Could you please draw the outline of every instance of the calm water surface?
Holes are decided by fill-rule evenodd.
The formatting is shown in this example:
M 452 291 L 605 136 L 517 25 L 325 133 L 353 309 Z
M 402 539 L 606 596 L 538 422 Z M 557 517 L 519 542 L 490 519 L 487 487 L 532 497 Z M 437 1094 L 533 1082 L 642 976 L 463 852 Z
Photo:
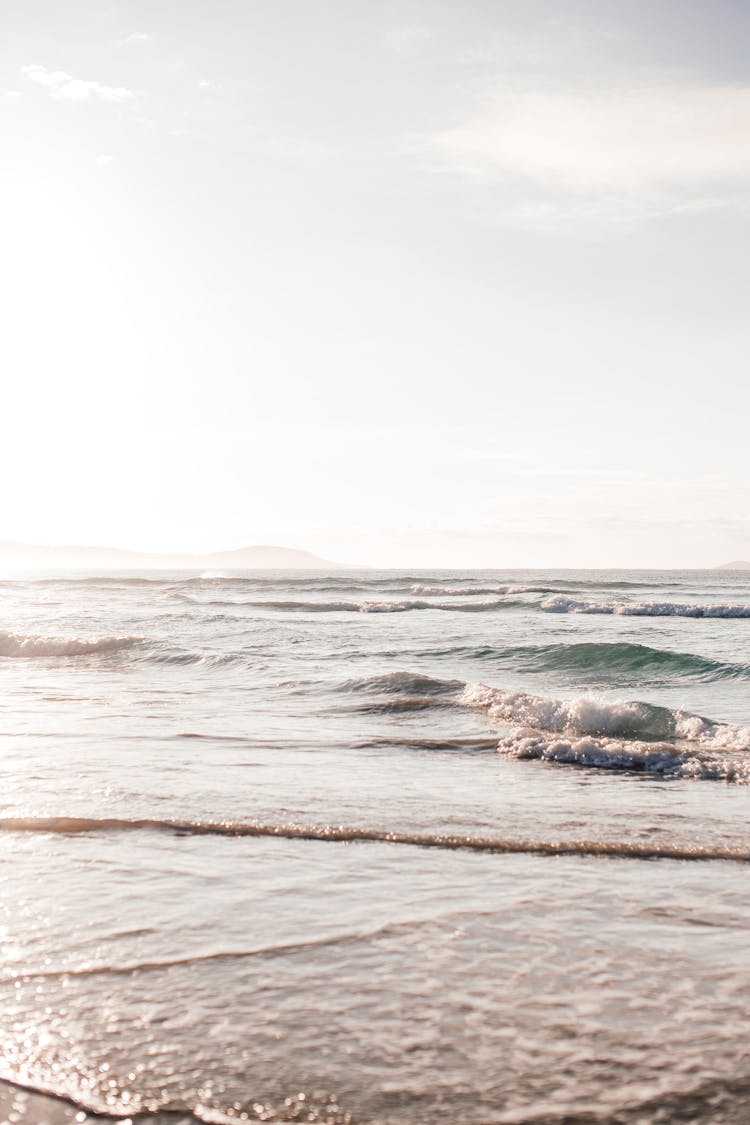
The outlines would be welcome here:
M 750 1112 L 750 574 L 723 572 L 349 572 L 20 576 L 1 581 L 0 678 L 1 1027 L 0 1116 L 9 1121 L 85 1121 L 95 1112 L 150 1122 L 266 1120 L 401 1125 L 596 1122 L 747 1122 Z

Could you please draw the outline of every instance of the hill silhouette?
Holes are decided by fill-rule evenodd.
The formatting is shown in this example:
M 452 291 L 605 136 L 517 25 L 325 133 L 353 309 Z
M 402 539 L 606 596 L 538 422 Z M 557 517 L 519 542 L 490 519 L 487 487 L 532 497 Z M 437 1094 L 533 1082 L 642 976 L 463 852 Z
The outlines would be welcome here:
M 237 549 L 203 554 L 159 553 L 141 552 L 119 548 L 88 546 L 53 546 L 0 541 L 0 568 L 7 570 L 60 568 L 79 569 L 207 569 L 218 568 L 241 569 L 334 569 L 339 565 L 307 551 L 272 545 L 255 545 Z

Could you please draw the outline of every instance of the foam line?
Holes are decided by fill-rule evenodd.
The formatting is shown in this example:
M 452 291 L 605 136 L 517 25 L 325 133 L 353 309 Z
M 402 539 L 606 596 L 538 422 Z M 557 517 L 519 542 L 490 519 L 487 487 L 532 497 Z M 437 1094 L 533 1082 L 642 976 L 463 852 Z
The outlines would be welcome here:
M 566 841 L 534 840 L 519 840 L 477 836 L 405 832 L 337 825 L 272 824 L 255 822 L 182 821 L 152 818 L 35 817 L 31 818 L 0 818 L 0 831 L 71 835 L 100 832 L 159 831 L 180 835 L 293 839 L 310 841 L 352 843 L 382 843 L 413 847 L 455 851 L 460 850 L 491 854 L 522 854 L 553 857 L 573 856 L 644 860 L 666 859 L 688 861 L 717 861 L 750 862 L 750 852 L 739 848 L 641 844 L 625 841 L 570 840 Z

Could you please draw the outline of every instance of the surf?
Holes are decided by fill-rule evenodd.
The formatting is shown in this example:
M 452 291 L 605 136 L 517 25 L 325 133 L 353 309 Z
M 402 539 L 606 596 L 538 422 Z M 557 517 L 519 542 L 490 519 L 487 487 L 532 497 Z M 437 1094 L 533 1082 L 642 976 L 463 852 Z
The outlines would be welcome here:
M 713 861 L 750 862 L 750 852 L 740 848 L 645 844 L 628 840 L 606 841 L 582 839 L 520 839 L 449 833 L 412 832 L 349 825 L 214 821 L 150 818 L 49 816 L 39 817 L 0 818 L 0 832 L 50 834 L 68 836 L 87 834 L 152 831 L 187 836 L 218 836 L 234 838 L 270 838 L 346 844 L 366 843 L 454 851 L 458 850 L 503 855 L 536 855 L 548 857 L 576 856 L 598 858 L 648 860 L 664 859 L 688 861 Z
M 750 605 L 742 604 L 705 603 L 701 604 L 669 602 L 625 602 L 581 600 L 562 595 L 555 595 L 541 601 L 540 607 L 544 612 L 557 613 L 591 614 L 645 617 L 669 617 L 730 619 L 750 618 Z
M 0 632 L 0 657 L 11 658 L 27 658 L 76 657 L 115 653 L 135 647 L 142 642 L 142 638 L 135 636 L 107 636 L 95 638 L 75 637 L 57 637 L 7 632 Z

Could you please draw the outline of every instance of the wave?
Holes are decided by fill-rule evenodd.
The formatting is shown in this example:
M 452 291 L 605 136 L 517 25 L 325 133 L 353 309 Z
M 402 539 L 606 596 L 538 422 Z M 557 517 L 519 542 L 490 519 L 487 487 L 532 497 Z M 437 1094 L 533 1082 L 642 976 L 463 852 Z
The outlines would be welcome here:
M 455 701 L 442 698 L 436 698 L 434 694 L 429 695 L 397 696 L 384 699 L 375 699 L 359 703 L 352 708 L 344 709 L 361 713 L 377 715 L 402 714 L 428 710 L 445 709 L 456 705 Z
M 36 970 L 8 971 L 4 980 L 9 981 L 21 980 L 25 982 L 46 979 L 62 979 L 71 977 L 114 976 L 128 976 L 135 973 L 162 971 L 166 969 L 211 962 L 269 958 L 291 955 L 317 948 L 353 943 L 382 932 L 389 927 L 379 927 L 373 931 L 334 935 L 297 942 L 280 943 L 244 949 L 214 951 L 148 961 L 139 961 L 118 965 L 94 964 Z
M 252 1111 L 242 1111 L 235 1105 L 225 1110 L 205 1105 L 190 1106 L 181 1100 L 148 1099 L 132 1093 L 127 1104 L 116 1105 L 111 1097 L 100 1101 L 90 1094 L 74 1096 L 65 1090 L 55 1089 L 47 1082 L 13 1075 L 4 1068 L 0 1072 L 0 1084 L 22 1093 L 27 1100 L 22 1112 L 25 1119 L 40 1121 L 62 1120 L 61 1112 L 77 1111 L 75 1120 L 87 1120 L 90 1116 L 103 1123 L 126 1125 L 136 1121 L 145 1125 L 164 1125 L 168 1121 L 178 1125 L 235 1125 L 238 1120 L 254 1120 L 262 1119 L 288 1123 L 291 1119 L 325 1122 L 329 1125 L 349 1125 L 352 1115 L 343 1109 L 335 1095 L 317 1090 L 300 1104 L 297 1096 L 287 1098 L 283 1104 L 255 1103 Z M 750 1117 L 750 1083 L 742 1074 L 710 1077 L 677 1089 L 667 1089 L 646 1098 L 631 1098 L 613 1115 L 596 1111 L 584 1116 L 571 1114 L 564 1110 L 522 1116 L 526 1125 L 570 1125 L 574 1120 L 592 1125 L 611 1125 L 615 1120 L 621 1125 L 635 1125 L 644 1121 L 703 1122 L 725 1120 L 741 1121 Z M 287 1109 L 290 1104 L 294 1107 L 303 1104 L 304 1113 Z
M 561 588 L 565 590 L 611 590 L 652 589 L 656 586 L 666 586 L 673 587 L 684 581 L 684 574 L 678 573 L 659 571 L 650 572 L 650 580 L 640 580 L 613 578 L 609 579 L 586 577 L 587 572 L 580 572 L 576 578 L 561 578 L 554 572 L 547 572 L 557 589 Z M 670 576 L 673 580 L 667 581 Z
M 713 721 L 698 715 L 640 701 L 614 701 L 591 693 L 570 699 L 545 698 L 520 690 L 510 690 L 431 677 L 409 672 L 398 672 L 346 681 L 339 690 L 376 696 L 358 705 L 357 711 L 380 714 L 422 711 L 459 706 L 483 709 L 492 724 L 509 729 L 497 741 L 497 750 L 512 756 L 632 772 L 646 772 L 665 776 L 750 783 L 750 728 Z
M 0 632 L 0 657 L 15 658 L 66 657 L 113 653 L 134 647 L 142 642 L 142 638 L 131 636 L 120 637 L 112 636 L 97 638 L 83 638 L 75 637 L 61 638 Z
M 257 608 L 271 609 L 290 612 L 307 612 L 314 613 L 337 612 L 381 613 L 395 613 L 430 608 L 430 604 L 417 601 L 340 601 L 288 600 L 264 600 L 239 603 Z
M 172 597 L 200 608 L 219 607 L 237 610 L 248 608 L 255 608 L 287 612 L 327 613 L 338 612 L 404 612 L 412 609 L 433 608 L 429 604 L 409 601 L 389 601 L 385 602 L 336 600 L 332 601 L 275 599 L 211 599 L 199 598 L 177 591 L 170 591 Z
M 303 600 L 274 600 L 270 599 L 256 600 L 223 600 L 194 598 L 187 594 L 176 592 L 172 596 L 199 607 L 229 607 L 239 610 L 249 607 L 284 612 L 325 613 L 343 612 L 367 614 L 399 613 L 425 610 L 457 612 L 483 612 L 514 608 L 528 608 L 528 603 L 507 598 L 461 603 L 453 602 L 443 603 L 411 599 L 391 600 L 364 600 L 360 601 L 340 600 L 331 601 Z
M 648 673 L 661 672 L 676 675 L 684 675 L 706 679 L 741 678 L 750 676 L 750 666 L 717 661 L 694 654 L 655 648 L 646 645 L 621 642 L 583 642 L 574 644 L 558 644 L 539 646 L 523 646 L 502 650 L 483 649 L 476 650 L 476 656 L 483 657 L 492 654 L 499 660 L 511 661 L 523 670 L 569 670 L 582 673 L 591 672 Z
M 336 1125 L 351 1125 L 352 1115 L 340 1107 L 336 1095 L 317 1088 L 310 1094 L 296 1093 L 298 1086 L 294 1086 L 294 1096 L 258 1104 L 257 1098 L 246 1110 L 241 1110 L 238 1103 L 222 1108 L 202 1102 L 193 1105 L 194 1096 L 188 1101 L 178 1097 L 170 1098 L 166 1090 L 145 1095 L 136 1090 L 121 1098 L 110 1090 L 98 1096 L 89 1083 L 82 1083 L 84 1089 L 77 1089 L 73 1078 L 69 1084 L 75 1087 L 71 1090 L 53 1086 L 48 1080 L 32 1078 L 24 1067 L 20 1075 L 9 1071 L 7 1067 L 0 1067 L 0 1085 L 24 1093 L 25 1104 L 19 1112 L 9 1112 L 9 1119 L 40 1122 L 85 1121 L 93 1120 L 114 1125 L 167 1125 L 236 1125 L 241 1121 L 271 1120 L 280 1123 L 304 1120 Z M 10 1109 L 0 1089 L 0 1099 L 6 1112 Z M 71 1110 L 76 1111 L 75 1117 L 69 1116 Z
M 541 734 L 516 733 L 500 740 L 498 747 L 500 751 L 519 759 L 535 759 L 564 764 L 632 773 L 644 773 L 670 778 L 733 782 L 745 785 L 750 784 L 750 764 L 736 761 L 725 755 L 701 753 L 693 748 L 682 749 L 674 743 L 625 742 L 611 739 L 552 737 Z
M 670 616 L 692 618 L 750 618 L 750 605 L 736 604 L 701 604 L 666 602 L 599 602 L 579 600 L 562 595 L 554 595 L 543 600 L 539 605 L 544 612 L 636 616 Z
M 249 592 L 281 590 L 302 593 L 319 593 L 354 594 L 374 591 L 398 594 L 408 593 L 411 587 L 420 582 L 419 576 L 408 573 L 377 577 L 366 574 L 358 575 L 349 573 L 336 575 L 319 574 L 315 576 L 305 575 L 296 576 L 292 574 L 276 575 L 239 574 L 211 575 L 205 574 L 179 578 L 172 577 L 162 580 L 168 592 L 194 588 L 200 590 L 223 589 Z
M 509 650 L 487 645 L 457 645 L 448 647 L 420 649 L 414 650 L 411 655 L 420 659 L 428 658 L 455 657 L 480 660 L 489 659 L 501 659 Z M 387 651 L 382 655 L 393 656 L 406 656 L 404 651 L 395 652 Z
M 15 585 L 48 586 L 89 586 L 93 587 L 106 586 L 147 587 L 158 585 L 163 585 L 168 581 L 174 581 L 165 577 L 148 577 L 141 575 L 106 575 L 90 574 L 85 576 L 48 576 L 36 577 L 28 576 L 21 579 L 14 579 L 8 580 Z
M 339 843 L 378 843 L 453 851 L 462 850 L 493 854 L 520 854 L 544 856 L 585 856 L 606 858 L 643 860 L 666 859 L 690 861 L 726 860 L 745 863 L 750 862 L 750 853 L 740 848 L 713 846 L 652 844 L 628 841 L 520 839 L 434 833 L 418 833 L 352 826 L 283 824 L 253 822 L 185 821 L 151 818 L 34 817 L 30 818 L 0 818 L 0 831 L 19 833 L 36 833 L 70 835 L 121 832 L 153 831 L 192 836 L 215 836 L 235 838 L 270 838 Z
M 151 663 L 180 666 L 193 666 L 220 667 L 237 664 L 247 664 L 251 658 L 251 653 L 237 653 L 233 652 L 223 653 L 200 652 L 185 650 L 153 650 L 143 655 L 144 662 Z
M 466 686 L 461 702 L 485 710 L 491 722 L 512 727 L 499 741 L 498 750 L 518 758 L 532 758 L 591 767 L 695 779 L 728 781 L 750 785 L 750 728 L 721 723 L 685 712 L 637 701 L 612 701 L 589 695 L 568 700 L 548 699 L 520 691 L 509 691 L 478 684 Z
M 606 673 L 631 674 L 647 673 L 651 676 L 658 673 L 671 676 L 683 676 L 710 681 L 724 679 L 750 678 L 750 664 L 737 664 L 715 660 L 694 654 L 625 642 L 581 642 L 572 644 L 560 644 L 516 646 L 507 648 L 490 645 L 458 645 L 440 648 L 416 649 L 411 654 L 414 658 L 425 659 L 448 657 L 512 665 L 516 670 L 526 672 L 549 671 L 572 671 L 582 676 L 587 674 L 600 676 Z M 407 655 L 402 651 L 385 655 Z
M 465 688 L 465 681 L 454 679 L 446 680 L 410 672 L 398 671 L 389 673 L 344 681 L 339 690 L 348 692 L 357 691 L 388 694 L 422 695 L 432 695 L 453 694 Z
M 94 963 L 38 969 L 7 969 L 2 982 L 22 981 L 26 983 L 46 979 L 63 979 L 71 977 L 128 976 L 135 973 L 152 972 L 210 962 L 255 959 L 263 960 L 303 954 L 311 950 L 360 944 L 382 935 L 388 935 L 431 925 L 435 920 L 429 916 L 392 921 L 371 927 L 326 934 L 305 940 L 281 942 L 244 948 L 192 953 L 155 960 L 144 960 L 121 964 Z
M 415 595 L 424 596 L 447 596 L 451 597 L 464 596 L 495 595 L 541 593 L 555 593 L 555 587 L 545 586 L 527 586 L 514 584 L 500 585 L 463 585 L 459 586 L 427 585 L 417 583 L 410 587 L 410 592 Z
M 136 658 L 144 663 L 183 666 L 191 665 L 213 667 L 247 663 L 252 654 L 239 652 L 204 652 L 158 647 L 148 647 L 148 638 L 135 636 L 108 636 L 96 638 L 64 637 L 51 637 L 0 632 L 0 658 L 70 658 L 111 654 L 136 648 L 140 649 Z
M 444 680 L 409 672 L 394 672 L 345 681 L 340 687 L 339 691 L 360 693 L 377 696 L 356 705 L 354 711 L 372 714 L 406 713 L 455 706 L 459 693 L 466 687 L 463 680 Z
M 527 602 L 503 597 L 490 600 L 479 601 L 442 603 L 438 602 L 424 602 L 420 601 L 400 603 L 411 609 L 429 609 L 441 611 L 474 613 L 516 608 L 526 608 Z M 363 602 L 361 606 L 361 612 L 377 612 L 388 611 L 386 607 L 393 603 Z
M 0 1084 L 23 1093 L 26 1101 L 22 1111 L 24 1120 L 40 1122 L 87 1121 L 94 1119 L 98 1122 L 115 1125 L 167 1125 L 235 1125 L 238 1121 L 251 1119 L 248 1113 L 238 1114 L 234 1106 L 226 1111 L 202 1104 L 191 1106 L 181 1100 L 168 1101 L 157 1096 L 143 1098 L 136 1092 L 120 1102 L 110 1091 L 105 1097 L 96 1098 L 91 1090 L 73 1093 L 55 1087 L 42 1079 L 30 1080 L 23 1071 L 23 1079 L 0 1067 Z M 352 1117 L 330 1106 L 330 1101 L 318 1108 L 333 1111 L 324 1117 L 320 1113 L 311 1119 L 329 1122 L 333 1125 L 348 1125 Z M 270 1106 L 265 1106 L 267 1118 L 282 1122 L 292 1120 L 282 1112 L 278 1117 Z M 20 1113 L 10 1115 L 10 1120 L 21 1120 Z M 316 1103 L 306 1100 L 304 1106 L 312 1108 Z M 74 1117 L 69 1116 L 70 1111 L 77 1111 Z M 255 1114 L 251 1120 L 260 1119 Z
M 483 752 L 497 751 L 497 736 L 477 736 L 472 734 L 466 736 L 442 737 L 418 737 L 400 736 L 392 737 L 376 735 L 349 744 L 356 749 L 375 749 L 384 748 L 405 749 L 430 752 L 470 751 Z
M 466 705 L 484 708 L 493 721 L 555 732 L 566 732 L 584 735 L 603 735 L 660 739 L 681 735 L 688 737 L 697 733 L 696 721 L 701 724 L 709 721 L 664 707 L 636 701 L 612 701 L 593 695 L 585 695 L 569 700 L 544 698 L 518 690 L 507 690 L 475 684 L 465 686 L 462 700 Z M 684 722 L 684 729 L 679 725 Z
M 484 612 L 505 609 L 526 607 L 527 603 L 520 601 L 504 598 L 498 599 L 461 603 L 452 602 L 445 604 L 436 602 L 410 601 L 391 602 L 387 601 L 366 601 L 358 603 L 351 603 L 350 609 L 364 613 L 399 612 L 411 610 L 432 610 L 452 612 Z

